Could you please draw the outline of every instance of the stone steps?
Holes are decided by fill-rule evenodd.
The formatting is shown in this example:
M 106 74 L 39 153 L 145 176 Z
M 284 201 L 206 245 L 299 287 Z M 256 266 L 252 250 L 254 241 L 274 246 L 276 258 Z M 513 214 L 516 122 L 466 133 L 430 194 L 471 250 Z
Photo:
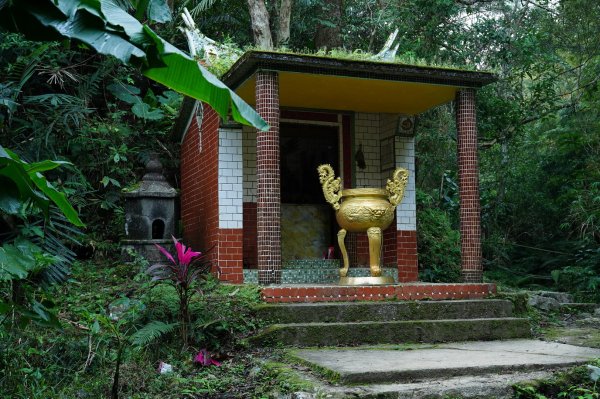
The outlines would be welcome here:
M 451 301 L 418 301 L 384 302 L 330 303 L 307 303 L 284 305 L 275 305 L 265 304 L 255 308 L 256 315 L 262 319 L 272 323 L 284 324 L 295 323 L 308 323 L 381 321 L 425 320 L 499 318 L 512 316 L 512 302 L 505 300 L 453 300 Z
M 369 344 L 426 343 L 457 341 L 527 338 L 531 336 L 530 327 L 527 319 L 512 317 L 512 302 L 504 300 L 456 300 L 450 301 L 355 302 L 335 303 L 319 303 L 263 305 L 256 308 L 257 315 L 270 323 L 274 323 L 249 339 L 256 346 L 286 346 L 299 347 L 322 346 L 353 346 Z
M 500 318 L 489 318 L 438 320 L 374 321 L 333 323 L 304 323 L 274 324 L 249 339 L 251 343 L 258 346 L 287 346 L 300 347 L 323 346 L 352 346 L 370 344 L 429 343 L 455 341 L 508 339 L 530 337 L 530 325 L 526 319 L 507 317 Z
M 339 399 L 344 398 L 445 398 L 451 396 L 459 396 L 463 398 L 512 398 L 514 394 L 512 385 L 518 382 L 549 377 L 556 370 L 585 363 L 600 356 L 600 349 L 587 348 L 537 340 L 510 340 L 491 342 L 463 342 L 434 345 L 415 345 L 411 347 L 397 347 L 321 349 L 302 349 L 293 351 L 290 356 L 316 372 L 322 379 L 307 374 L 307 379 L 311 380 L 322 396 Z

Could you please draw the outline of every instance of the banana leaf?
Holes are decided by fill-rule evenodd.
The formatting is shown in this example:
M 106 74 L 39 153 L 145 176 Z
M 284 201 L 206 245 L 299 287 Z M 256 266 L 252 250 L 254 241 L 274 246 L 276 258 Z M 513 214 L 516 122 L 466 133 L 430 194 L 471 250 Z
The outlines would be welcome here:
M 264 130 L 268 129 L 267 123 L 245 102 L 194 59 L 161 38 L 148 26 L 139 22 L 136 18 L 128 13 L 113 0 L 21 0 L 12 2 L 0 2 L 0 25 L 11 30 L 20 32 L 32 40 L 52 40 L 68 38 L 84 43 L 98 53 L 114 56 L 123 63 L 138 67 L 145 76 L 181 93 L 209 104 L 221 117 L 226 118 L 230 110 L 234 120 Z

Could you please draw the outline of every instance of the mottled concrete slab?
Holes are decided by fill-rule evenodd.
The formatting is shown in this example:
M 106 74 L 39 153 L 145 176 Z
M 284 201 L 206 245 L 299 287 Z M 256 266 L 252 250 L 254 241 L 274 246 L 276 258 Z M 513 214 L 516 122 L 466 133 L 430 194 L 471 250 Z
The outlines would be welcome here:
M 356 383 L 378 383 L 411 382 L 434 378 L 446 378 L 460 376 L 474 376 L 492 373 L 509 373 L 519 371 L 564 367 L 584 363 L 591 359 L 600 357 L 600 349 L 590 348 L 536 340 L 484 341 L 440 344 L 434 349 L 395 350 L 379 349 L 372 350 L 350 349 L 309 349 L 296 351 L 295 355 L 310 363 L 338 374 L 341 382 Z

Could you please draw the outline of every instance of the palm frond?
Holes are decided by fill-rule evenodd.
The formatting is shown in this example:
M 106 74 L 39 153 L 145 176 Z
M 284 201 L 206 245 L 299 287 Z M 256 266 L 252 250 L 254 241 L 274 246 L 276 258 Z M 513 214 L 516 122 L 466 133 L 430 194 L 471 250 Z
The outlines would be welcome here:
M 33 224 L 42 227 L 44 233 L 42 237 L 36 236 L 30 240 L 40 247 L 46 252 L 53 256 L 55 260 L 52 264 L 46 267 L 39 275 L 40 283 L 46 286 L 65 282 L 70 274 L 70 268 L 72 264 L 76 259 L 76 254 L 70 247 L 82 245 L 78 240 L 83 234 L 80 230 L 70 225 L 66 218 L 56 209 L 51 208 L 47 222 L 41 219 Z
M 33 51 L 30 56 L 17 60 L 12 69 L 8 75 L 8 81 L 15 82 L 16 85 L 14 89 L 14 100 L 16 98 L 25 84 L 33 75 L 41 59 L 41 55 L 46 51 L 50 44 L 43 44 Z
M 218 0 L 199 0 L 194 7 L 190 10 L 190 14 L 195 18 L 197 18 L 200 14 L 201 13 L 207 10 L 213 6 L 217 1 Z

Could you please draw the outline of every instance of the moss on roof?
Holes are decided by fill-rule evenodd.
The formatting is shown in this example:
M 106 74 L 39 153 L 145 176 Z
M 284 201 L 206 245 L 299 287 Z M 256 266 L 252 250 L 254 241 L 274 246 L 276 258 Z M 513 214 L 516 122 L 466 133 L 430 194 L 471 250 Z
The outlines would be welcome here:
M 413 53 L 406 53 L 398 55 L 392 60 L 386 60 L 376 59 L 374 54 L 360 50 L 350 51 L 340 49 L 312 51 L 311 50 L 297 51 L 290 51 L 285 49 L 265 50 L 249 47 L 243 52 L 235 53 L 233 57 L 213 59 L 208 67 L 210 71 L 219 77 L 224 76 L 235 63 L 246 54 L 251 52 L 270 53 L 276 55 L 303 56 L 333 60 L 364 62 L 376 64 L 393 64 L 402 66 L 438 69 L 444 69 L 454 71 L 493 73 L 493 71 L 477 70 L 475 66 L 466 64 L 455 64 L 434 62 L 415 57 Z

